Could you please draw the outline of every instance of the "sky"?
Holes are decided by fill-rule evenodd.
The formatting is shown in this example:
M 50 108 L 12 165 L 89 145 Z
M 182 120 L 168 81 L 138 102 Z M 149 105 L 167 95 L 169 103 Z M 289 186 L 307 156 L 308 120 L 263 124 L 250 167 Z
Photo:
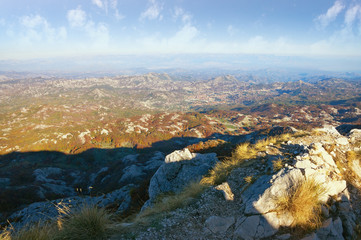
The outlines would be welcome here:
M 41 58 L 110 55 L 181 54 L 267 54 L 279 56 L 306 56 L 361 59 L 361 0 L 209 0 L 41 0 L 0 0 L 0 60 L 19 60 Z

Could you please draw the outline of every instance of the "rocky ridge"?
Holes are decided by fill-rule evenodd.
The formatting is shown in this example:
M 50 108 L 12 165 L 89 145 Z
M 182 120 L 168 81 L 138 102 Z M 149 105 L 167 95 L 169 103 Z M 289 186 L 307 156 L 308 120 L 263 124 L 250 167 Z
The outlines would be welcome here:
M 348 136 L 343 136 L 333 127 L 327 126 L 310 135 L 292 139 L 283 143 L 279 146 L 270 144 L 259 158 L 244 167 L 236 168 L 221 185 L 209 188 L 189 205 L 161 215 L 153 219 L 153 223 L 145 229 L 136 228 L 133 238 L 138 239 L 354 239 L 355 231 L 361 220 L 356 217 L 360 215 L 360 183 L 358 179 L 348 180 L 346 171 L 358 172 L 360 164 L 360 159 L 355 159 L 348 170 L 343 163 L 347 162 L 346 155 L 348 151 L 359 151 L 361 130 L 352 130 Z M 322 223 L 315 231 L 300 231 L 293 226 L 294 220 L 292 214 L 286 211 L 282 212 L 277 211 L 277 203 L 275 199 L 288 191 L 299 182 L 312 179 L 325 189 L 316 201 L 322 202 Z M 283 168 L 277 172 L 272 166 L 275 159 L 281 159 L 284 164 Z M 112 238 L 117 239 L 127 237 L 123 235 Z M 246 177 L 251 177 L 254 181 L 249 181 Z

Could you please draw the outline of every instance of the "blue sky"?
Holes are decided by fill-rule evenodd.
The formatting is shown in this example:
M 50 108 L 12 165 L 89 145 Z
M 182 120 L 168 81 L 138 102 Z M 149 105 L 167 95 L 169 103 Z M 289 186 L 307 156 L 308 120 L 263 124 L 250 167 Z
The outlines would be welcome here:
M 82 56 L 117 54 L 156 54 L 201 53 L 264 54 L 287 56 L 306 56 L 361 57 L 361 0 L 255 0 L 81 0 L 0 0 L 0 60 Z

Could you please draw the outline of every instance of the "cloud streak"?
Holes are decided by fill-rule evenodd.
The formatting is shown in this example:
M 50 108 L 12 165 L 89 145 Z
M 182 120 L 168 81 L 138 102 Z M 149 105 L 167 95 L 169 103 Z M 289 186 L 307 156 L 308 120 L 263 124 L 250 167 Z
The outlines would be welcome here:
M 163 16 L 162 17 L 161 12 L 163 9 L 163 4 L 161 4 L 155 0 L 149 0 L 148 4 L 149 6 L 146 10 L 142 12 L 139 18 L 140 21 L 146 20 L 144 19 L 154 20 L 159 19 L 157 20 L 162 20 Z
M 334 21 L 339 14 L 345 7 L 345 5 L 339 0 L 337 0 L 332 7 L 329 8 L 325 14 L 322 14 L 317 17 L 316 20 L 320 27 L 323 28 L 327 27 L 330 23 Z

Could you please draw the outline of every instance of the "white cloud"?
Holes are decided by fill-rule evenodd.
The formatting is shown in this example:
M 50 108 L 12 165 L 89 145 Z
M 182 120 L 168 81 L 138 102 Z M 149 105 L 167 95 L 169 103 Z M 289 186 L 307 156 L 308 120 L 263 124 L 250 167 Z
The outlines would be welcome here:
M 356 20 L 357 16 L 361 17 L 361 6 L 359 5 L 355 5 L 347 10 L 345 16 L 345 22 L 346 26 L 351 26 L 354 22 Z
M 176 36 L 172 37 L 169 41 L 171 42 L 186 43 L 187 43 L 194 39 L 198 34 L 199 32 L 197 28 L 189 24 L 187 24 L 181 28 L 175 35 Z
M 37 16 L 24 16 L 20 18 L 20 23 L 24 26 L 29 28 L 33 28 L 37 27 L 41 25 L 48 25 L 47 21 L 42 17 L 39 15 L 35 15 Z
M 153 20 L 157 19 L 162 20 L 163 16 L 162 17 L 161 12 L 163 9 L 163 5 L 159 3 L 155 0 L 149 0 L 149 7 L 143 12 L 141 14 L 139 19 L 141 20 L 150 19 L 148 20 Z
M 82 27 L 85 25 L 87 17 L 86 12 L 82 10 L 80 6 L 77 7 L 79 8 L 70 10 L 67 13 L 67 18 L 69 23 L 71 27 Z
M 102 8 L 104 7 L 102 0 L 92 0 L 92 3 L 96 5 L 97 7 Z
M 26 43 L 30 43 L 35 41 L 39 41 L 58 42 L 67 38 L 67 32 L 65 27 L 54 28 L 50 25 L 46 19 L 39 15 L 32 15 L 28 16 L 22 16 L 19 21 L 22 26 L 26 28 L 21 33 L 20 41 Z
M 330 23 L 334 21 L 339 14 L 345 7 L 340 0 L 337 0 L 332 7 L 329 8 L 325 14 L 320 14 L 322 15 L 318 16 L 316 20 L 320 27 L 323 28 L 327 27 Z
M 191 22 L 192 18 L 192 16 L 188 13 L 185 12 L 182 8 L 176 7 L 175 8 L 173 14 L 173 19 L 176 20 L 181 19 L 183 23 L 188 24 Z
M 104 47 L 108 45 L 109 41 L 109 32 L 108 28 L 106 24 L 101 22 L 99 23 L 95 23 L 90 19 L 87 18 L 86 12 L 82 10 L 80 6 L 78 6 L 77 9 L 72 9 L 67 12 L 67 18 L 69 23 L 71 27 L 76 28 L 73 30 L 77 30 L 84 33 L 88 35 L 88 42 L 83 44 L 85 45 L 89 44 L 93 47 Z M 105 4 L 100 6 L 106 6 Z

